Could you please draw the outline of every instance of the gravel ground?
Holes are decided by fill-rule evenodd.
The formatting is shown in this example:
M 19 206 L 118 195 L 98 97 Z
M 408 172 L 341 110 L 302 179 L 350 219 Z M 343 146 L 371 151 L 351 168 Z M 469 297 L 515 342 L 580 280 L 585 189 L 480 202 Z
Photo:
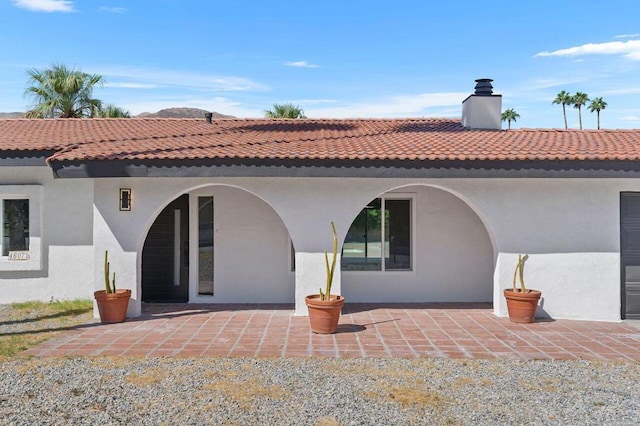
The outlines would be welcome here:
M 145 358 L 125 357 L 19 358 L 0 363 L 0 424 L 21 425 L 174 425 L 226 424 L 231 425 L 385 425 L 434 424 L 457 425 L 544 424 L 581 425 L 638 425 L 640 417 L 640 363 L 614 363 L 579 361 L 503 361 L 432 359 L 206 358 Z M 9 321 L 10 307 L 0 304 L 0 333 L 12 333 L 39 328 L 67 327 L 67 319 L 54 317 L 45 322 Z M 37 318 L 39 313 L 22 314 L 23 319 Z
M 22 425 L 77 424 L 186 424 L 369 425 L 443 424 L 447 425 L 508 424 L 637 425 L 640 418 L 640 363 L 611 363 L 579 361 L 503 361 L 432 359 L 338 359 L 161 358 L 87 357 L 83 358 L 42 358 L 16 359 L 0 364 L 0 423 Z

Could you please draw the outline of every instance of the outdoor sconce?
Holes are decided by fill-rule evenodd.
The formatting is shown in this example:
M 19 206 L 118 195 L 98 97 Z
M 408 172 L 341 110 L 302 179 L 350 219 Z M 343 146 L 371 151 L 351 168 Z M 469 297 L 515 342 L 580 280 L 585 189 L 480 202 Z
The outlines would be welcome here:
M 131 211 L 131 192 L 132 192 L 130 188 L 120 188 L 119 209 L 121 211 Z

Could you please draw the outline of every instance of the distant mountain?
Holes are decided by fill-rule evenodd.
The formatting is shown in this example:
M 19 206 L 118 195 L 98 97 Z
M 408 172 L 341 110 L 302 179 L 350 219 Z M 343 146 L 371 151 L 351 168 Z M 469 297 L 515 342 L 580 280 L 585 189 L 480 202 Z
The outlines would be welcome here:
M 136 116 L 139 118 L 205 118 L 205 113 L 210 112 L 205 110 L 196 108 L 179 107 L 177 108 L 173 108 L 163 109 L 155 113 L 144 112 Z M 216 112 L 212 112 L 213 118 L 237 118 L 233 116 L 221 114 Z
M 0 112 L 0 119 L 5 118 L 9 118 L 7 119 L 14 118 L 22 118 L 24 117 L 24 113 L 22 112 L 10 112 L 6 113 Z

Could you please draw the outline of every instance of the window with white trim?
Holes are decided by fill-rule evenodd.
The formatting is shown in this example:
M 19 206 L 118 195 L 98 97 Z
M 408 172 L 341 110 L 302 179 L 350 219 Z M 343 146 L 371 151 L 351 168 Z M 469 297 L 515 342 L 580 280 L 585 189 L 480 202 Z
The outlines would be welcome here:
M 346 236 L 343 246 L 341 262 L 343 271 L 407 271 L 412 269 L 412 215 L 411 198 L 381 197 L 373 200 L 361 211 L 353 222 Z
M 41 269 L 41 227 L 42 219 L 41 215 L 42 189 L 41 185 L 0 185 L 0 216 L 1 220 L 0 231 L 0 271 L 25 271 Z
M 4 198 L 1 203 L 2 231 L 2 256 L 15 257 L 19 257 L 18 252 L 24 253 L 29 251 L 29 199 L 10 199 Z M 26 257 L 26 254 L 21 255 Z

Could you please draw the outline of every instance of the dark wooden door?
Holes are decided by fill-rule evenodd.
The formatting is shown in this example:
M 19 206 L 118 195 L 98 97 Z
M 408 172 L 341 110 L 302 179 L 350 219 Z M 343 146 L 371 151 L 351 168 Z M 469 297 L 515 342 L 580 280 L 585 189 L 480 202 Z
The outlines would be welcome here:
M 621 247 L 621 293 L 622 297 L 621 310 L 621 315 L 622 319 L 640 319 L 640 193 L 632 193 L 621 193 L 621 231 L 620 235 Z
M 147 302 L 187 302 L 189 291 L 188 285 L 189 251 L 189 198 L 186 194 L 181 196 L 168 205 L 159 215 L 149 231 L 143 247 L 142 258 L 142 301 Z

